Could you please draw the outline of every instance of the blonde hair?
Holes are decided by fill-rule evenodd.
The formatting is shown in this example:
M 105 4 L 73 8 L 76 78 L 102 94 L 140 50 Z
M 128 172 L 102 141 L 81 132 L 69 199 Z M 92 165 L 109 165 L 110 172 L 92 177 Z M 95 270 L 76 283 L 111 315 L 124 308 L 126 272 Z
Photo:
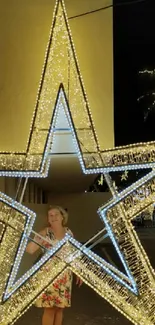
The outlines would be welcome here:
M 54 209 L 58 210 L 61 214 L 63 218 L 62 225 L 65 226 L 67 224 L 68 220 L 68 214 L 66 210 L 60 206 L 56 205 L 51 205 L 50 207 L 49 205 L 48 214 L 50 210 L 54 210 Z

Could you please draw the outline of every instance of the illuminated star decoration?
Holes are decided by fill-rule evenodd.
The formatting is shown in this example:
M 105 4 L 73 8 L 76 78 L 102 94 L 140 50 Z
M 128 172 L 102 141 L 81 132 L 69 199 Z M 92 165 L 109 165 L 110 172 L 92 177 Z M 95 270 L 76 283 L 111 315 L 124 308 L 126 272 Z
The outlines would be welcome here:
M 101 176 L 99 180 L 98 179 L 98 184 L 101 185 L 103 185 L 104 179 L 103 174 L 101 174 Z
M 126 169 L 125 171 L 121 176 L 121 181 L 125 181 L 124 180 L 126 181 L 128 178 L 128 171 Z
M 137 100 L 141 106 L 143 113 L 145 123 L 149 116 L 149 114 L 151 119 L 151 115 L 155 112 L 155 92 L 152 87 L 154 87 L 153 85 L 155 81 L 154 79 L 155 75 L 155 69 L 151 70 L 145 69 L 141 71 L 139 71 L 139 74 L 143 76 L 142 80 L 146 80 L 143 78 L 147 78 L 146 81 L 147 88 L 144 90 L 143 88 L 143 91 L 141 95 L 137 98 Z M 152 80 L 152 85 L 150 85 L 150 81 Z M 152 117 L 153 119 L 153 116 Z
M 30 235 L 33 224 L 35 219 L 34 215 L 28 215 L 28 221 L 25 225 L 23 236 L 22 237 L 20 231 L 23 227 L 23 223 L 25 223 L 25 213 L 22 220 L 16 217 L 22 212 L 28 213 L 28 209 L 18 203 L 1 193 L 0 200 L 9 206 L 18 208 L 18 214 L 12 216 L 10 213 L 10 209 L 2 213 L 3 220 L 6 230 L 14 232 L 14 236 L 9 235 L 6 231 L 6 235 L 9 240 L 6 246 L 5 237 L 2 242 L 3 254 L 2 273 L 5 274 L 11 273 L 4 283 L 1 292 L 1 297 L 3 304 L 1 311 L 1 315 L 7 314 L 7 322 L 9 322 L 10 317 L 19 317 L 19 311 L 23 310 L 25 306 L 28 307 L 36 298 L 38 293 L 46 287 L 44 282 L 39 287 L 38 280 L 40 283 L 40 276 L 38 271 L 38 278 L 36 278 L 35 272 L 61 247 L 68 241 L 81 251 L 83 255 L 89 259 L 89 264 L 96 262 L 96 264 L 102 271 L 102 276 L 108 274 L 110 280 L 111 277 L 121 285 L 124 285 L 127 289 L 136 294 L 138 293 L 136 284 L 126 263 L 120 250 L 115 238 L 108 228 L 106 230 L 109 235 L 121 261 L 124 267 L 125 273 L 121 272 L 116 268 L 84 247 L 72 238 L 68 236 L 53 249 L 48 253 L 34 266 L 19 279 L 16 281 L 17 272 L 24 253 L 28 238 Z M 79 152 L 78 145 L 72 123 L 70 114 L 67 103 L 65 93 L 61 84 L 52 120 L 51 129 L 49 133 L 53 136 L 53 147 L 54 145 L 54 134 L 53 129 L 57 130 L 57 125 L 59 121 L 59 114 L 64 108 L 66 117 L 72 130 L 72 135 L 76 151 Z M 20 302 L 20 288 L 21 286 L 22 294 L 28 297 L 24 302 L 22 300 L 22 308 Z M 13 315 L 8 313 L 8 306 L 12 303 L 15 310 Z M 76 259 L 76 265 L 77 263 L 77 253 L 70 261 L 75 267 L 74 259 Z M 27 290 L 27 285 L 28 281 L 32 284 L 32 280 L 34 285 L 30 287 L 28 292 Z M 82 259 L 78 260 L 78 268 L 81 267 Z M 8 250 L 8 245 L 12 247 L 12 250 Z M 6 266 L 6 258 L 10 261 Z M 14 222 L 14 228 L 11 222 L 13 218 Z M 51 278 L 46 283 L 49 285 Z M 19 247 L 16 255 L 16 247 Z M 44 279 L 44 267 L 42 273 Z M 14 262 L 13 268 L 11 261 Z M 86 281 L 85 276 L 82 280 Z M 17 236 L 15 231 L 17 228 Z M 13 239 L 16 235 L 16 240 Z M 31 226 L 29 224 L 31 219 Z M 1 321 L 3 322 L 3 316 Z M 3 293 L 5 288 L 5 293 Z M 3 217 L 4 213 L 5 217 Z M 76 270 L 74 270 L 75 274 Z M 87 272 L 85 274 L 86 277 Z M 15 305 L 14 299 L 16 303 Z
M 111 181 L 108 172 L 141 168 L 153 167 L 155 163 L 155 155 L 154 142 L 143 144 L 138 144 L 101 151 L 98 142 L 82 80 L 79 69 L 68 23 L 63 1 L 56 1 L 54 17 L 41 85 L 38 96 L 27 149 L 25 153 L 0 153 L 0 176 L 44 177 L 48 175 L 50 159 L 49 154 L 53 151 L 54 140 L 57 135 L 56 131 L 59 112 L 63 109 L 70 126 L 73 139 L 81 166 L 84 173 L 104 173 L 104 177 L 113 195 L 111 201 L 105 206 L 100 208 L 98 212 L 105 226 L 103 230 L 107 232 L 126 271 L 122 272 L 67 235 L 56 247 L 45 255 L 40 262 L 33 267 L 19 280 L 15 281 L 17 270 L 20 264 L 27 240 L 33 224 L 34 214 L 28 211 L 21 205 L 1 193 L 0 198 L 2 209 L 0 216 L 1 233 L 0 260 L 2 262 L 0 287 L 1 299 L 0 311 L 1 323 L 5 325 L 15 321 L 30 307 L 45 288 L 68 267 L 81 277 L 85 283 L 91 287 L 114 306 L 118 310 L 135 324 L 141 324 L 153 325 L 155 321 L 154 304 L 154 294 L 155 290 L 154 277 L 154 272 L 134 230 L 131 223 L 131 219 L 153 202 L 155 189 L 154 180 L 155 172 L 153 171 L 125 190 L 119 193 Z M 51 257 L 62 247 L 67 251 L 67 257 L 64 253 L 55 266 Z M 149 192 L 140 202 L 135 194 L 141 186 L 148 188 Z M 9 258 L 14 265 L 11 269 L 11 263 L 6 263 L 4 258 L 11 246 Z M 17 240 L 13 244 L 11 235 L 18 231 Z M 69 93 L 65 94 L 68 87 L 68 78 L 70 82 Z M 47 267 L 49 271 L 49 277 L 45 276 Z M 56 53 L 61 53 L 65 54 L 57 58 Z M 9 218 L 12 217 L 13 223 Z M 6 276 L 3 281 L 4 273 Z

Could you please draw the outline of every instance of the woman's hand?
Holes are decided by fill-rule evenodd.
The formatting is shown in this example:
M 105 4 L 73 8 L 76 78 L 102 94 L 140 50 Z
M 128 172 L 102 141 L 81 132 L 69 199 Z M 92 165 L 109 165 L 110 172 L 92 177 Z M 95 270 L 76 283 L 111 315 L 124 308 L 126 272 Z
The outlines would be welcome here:
M 78 287 L 82 287 L 81 286 L 83 282 L 77 275 L 76 277 L 76 285 L 78 285 Z
M 39 244 L 45 248 L 51 248 L 52 247 L 50 243 L 49 244 L 49 240 L 48 238 L 46 242 L 46 237 L 44 240 L 38 236 L 36 235 L 34 238 L 35 241 Z
M 42 237 L 41 239 L 37 234 L 34 237 L 35 242 L 31 241 L 28 244 L 26 248 L 26 252 L 32 254 L 36 252 L 39 248 L 39 244 L 42 245 L 43 243 Z M 47 229 L 46 227 L 45 229 L 39 232 L 39 234 L 43 237 L 47 236 L 46 235 Z

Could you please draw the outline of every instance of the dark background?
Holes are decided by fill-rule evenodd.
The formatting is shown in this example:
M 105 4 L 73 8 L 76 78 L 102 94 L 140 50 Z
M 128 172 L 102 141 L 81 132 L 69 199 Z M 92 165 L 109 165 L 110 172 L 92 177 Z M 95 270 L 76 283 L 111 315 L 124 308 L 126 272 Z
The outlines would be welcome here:
M 114 117 L 115 139 L 115 146 L 118 146 L 142 142 L 155 141 L 155 133 L 154 129 L 155 119 L 155 105 L 152 110 L 147 110 L 155 99 L 155 95 L 153 96 L 145 97 L 145 100 L 140 103 L 136 100 L 141 96 L 149 92 L 155 92 L 155 73 L 153 77 L 138 74 L 140 71 L 146 69 L 150 70 L 155 69 L 155 0 L 146 0 L 142 2 L 137 2 L 137 0 L 113 0 L 113 24 L 114 46 Z M 112 177 L 120 190 L 130 185 L 135 181 L 150 171 L 149 169 L 140 170 L 130 171 L 126 181 L 122 181 L 121 178 L 122 172 L 112 173 Z M 105 180 L 102 185 L 99 185 L 100 175 L 99 175 L 90 187 L 88 191 L 109 191 Z
M 155 0 L 147 0 L 144 2 L 135 4 L 136 0 L 132 0 L 133 4 L 118 6 L 121 1 L 119 0 L 114 0 L 114 71 L 114 104 L 115 110 L 114 114 L 115 122 L 115 146 L 133 143 L 155 140 L 154 132 L 155 110 L 150 112 L 150 113 L 144 122 L 144 109 L 146 109 L 147 103 L 144 108 L 140 106 L 137 101 L 138 96 L 142 94 L 143 90 L 148 87 L 148 80 L 144 79 L 142 84 L 139 74 L 138 75 L 139 70 L 147 68 L 151 69 L 155 68 Z M 155 90 L 155 78 L 151 85 Z M 123 0 L 122 4 L 129 1 Z

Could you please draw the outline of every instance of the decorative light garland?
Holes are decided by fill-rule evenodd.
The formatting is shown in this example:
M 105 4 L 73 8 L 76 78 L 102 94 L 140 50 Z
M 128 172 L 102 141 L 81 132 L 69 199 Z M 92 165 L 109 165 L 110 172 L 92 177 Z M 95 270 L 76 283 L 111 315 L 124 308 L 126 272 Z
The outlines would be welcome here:
M 34 301 L 38 284 L 38 279 L 44 279 L 45 272 L 45 268 L 42 267 L 43 263 L 47 269 L 48 261 L 64 243 L 68 247 L 70 241 L 71 246 L 67 251 L 67 257 L 66 261 L 75 273 L 75 266 L 77 267 L 76 272 L 86 283 L 92 287 L 94 284 L 94 289 L 112 303 L 112 305 L 123 313 L 127 313 L 128 308 L 124 300 L 123 309 L 119 307 L 123 300 L 123 296 L 132 298 L 130 304 L 130 312 L 126 316 L 136 324 L 141 324 L 141 322 L 136 320 L 141 316 L 143 322 L 146 305 L 150 304 L 149 299 L 146 299 L 147 295 L 151 296 L 153 298 L 155 287 L 154 278 L 154 274 L 147 257 L 138 240 L 132 226 L 128 221 L 132 218 L 132 214 L 125 218 L 114 209 L 127 197 L 127 191 L 123 190 L 119 195 L 119 198 L 112 199 L 106 207 L 99 209 L 100 215 L 105 224 L 111 239 L 125 267 L 128 277 L 126 282 L 124 282 L 124 276 L 121 278 L 117 276 L 115 268 L 110 271 L 111 267 L 109 264 L 85 247 L 82 248 L 82 245 L 70 237 L 68 236 L 53 249 L 48 253 L 33 267 L 6 292 L 4 296 L 6 300 L 3 304 L 3 309 L 1 314 L 4 315 L 4 305 L 7 311 L 7 317 L 14 319 L 19 316 L 19 307 L 17 308 L 21 295 L 26 295 L 27 299 L 25 303 L 29 306 L 29 301 Z M 8 251 L 8 241 L 7 244 L 3 241 L 3 245 L 5 245 L 4 257 L 10 259 L 14 258 L 14 246 L 12 251 Z M 9 200 L 11 199 L 3 194 L 2 193 L 3 201 L 9 203 L 11 207 L 16 206 L 16 202 Z M 10 244 L 11 246 L 14 242 L 15 237 L 16 241 L 15 245 L 18 246 L 19 238 L 16 233 L 14 236 L 9 238 Z M 116 296 L 121 292 L 121 299 L 114 300 L 113 287 L 120 289 L 116 292 Z M 14 313 L 8 314 L 8 307 L 16 302 Z M 29 297 L 27 294 L 27 286 L 29 282 L 33 284 L 31 293 L 29 287 Z M 143 180 L 137 181 L 136 188 L 140 187 L 144 182 L 145 177 Z M 3 222 L 9 224 L 9 219 L 5 212 L 5 218 L 3 215 Z M 145 288 L 140 296 L 140 301 L 136 299 L 138 292 Z M 141 306 L 141 312 L 136 314 L 136 309 L 139 303 Z M 133 279 L 146 279 L 142 282 L 142 286 Z M 16 269 L 19 265 L 16 260 L 13 271 L 17 273 Z M 19 222 L 16 223 L 15 216 L 10 220 L 13 220 L 16 227 L 19 226 Z M 135 191 L 131 192 L 132 185 L 128 190 L 128 194 L 133 195 Z M 121 247 L 121 250 L 126 258 L 126 263 L 120 251 L 119 246 Z M 24 207 L 17 202 L 18 207 L 24 211 Z M 7 226 L 7 231 L 13 233 L 11 227 Z M 98 288 L 97 283 L 101 286 L 101 278 L 102 282 L 103 288 Z M 40 290 L 45 284 L 45 282 L 41 282 L 42 286 L 39 286 Z M 22 302 L 21 313 L 25 307 Z M 132 271 L 132 276 L 128 270 L 128 266 Z M 6 274 L 6 270 L 2 268 L 3 274 Z M 42 268 L 42 274 L 42 276 L 38 267 Z M 7 257 L 6 252 L 9 252 L 9 257 Z M 64 250 L 63 253 L 63 261 L 65 261 L 64 256 Z M 79 255 L 78 251 L 81 251 L 82 255 Z M 4 324 L 8 324 L 6 318 Z M 30 211 L 26 208 L 25 208 L 27 213 Z M 134 278 L 134 271 L 136 272 L 136 276 Z M 137 269 L 137 262 L 140 267 Z M 5 268 L 9 265 L 5 263 Z M 116 286 L 116 282 L 121 284 Z M 133 315 L 137 315 L 134 320 Z M 148 182 L 147 187 L 151 186 Z M 8 232 L 5 237 L 8 238 Z M 27 236 L 24 231 L 24 237 Z M 117 244 L 120 240 L 121 238 L 121 243 Z M 148 289 L 148 280 L 150 284 Z M 131 293 L 132 289 L 135 294 Z M 136 203 L 134 207 L 138 207 Z M 98 271 L 96 275 L 96 267 Z M 14 275 L 11 279 L 15 279 Z M 4 281 L 8 281 L 7 277 Z M 35 291 L 35 283 L 37 287 Z M 142 303 L 144 299 L 144 307 Z M 105 291 L 105 284 L 106 286 L 106 294 Z M 8 210 L 10 217 L 10 210 Z M 126 245 L 128 249 L 126 252 Z M 12 300 L 14 296 L 15 301 Z M 20 255 L 17 256 L 21 259 Z M 128 284 L 131 283 L 132 287 Z M 111 297 L 109 295 L 111 291 Z M 138 262 L 135 261 L 137 258 Z M 34 219 L 32 223 L 33 226 Z M 74 251 L 72 251 L 74 246 Z M 49 280 L 50 281 L 52 273 Z
M 73 126 L 76 130 L 80 150 L 82 159 L 85 166 L 85 172 L 90 174 L 144 168 L 155 167 L 155 142 L 141 143 L 127 146 L 117 147 L 113 149 L 101 150 L 99 144 L 85 89 L 83 80 L 80 71 L 75 49 L 73 42 L 65 8 L 63 1 L 57 0 L 54 12 L 54 17 L 48 44 L 46 51 L 44 64 L 43 68 L 33 116 L 29 135 L 28 139 L 26 152 L 0 152 L 0 175 L 11 177 L 45 177 L 47 170 L 46 156 L 50 152 L 47 143 L 49 139 L 49 135 L 52 136 L 53 128 L 51 121 L 51 117 L 54 113 L 54 107 L 57 105 L 56 100 L 60 84 L 63 84 L 64 89 L 67 98 L 68 108 L 72 117 L 72 122 Z M 94 165 L 93 156 L 96 160 L 99 166 Z M 84 144 L 84 146 L 80 146 L 80 142 Z M 89 149 L 86 153 L 84 148 Z
M 139 71 L 139 74 L 144 74 L 155 75 L 155 69 L 152 70 L 146 69 Z
M 27 243 L 29 237 L 34 223 L 35 217 L 34 213 L 29 216 L 24 229 L 22 237 L 19 229 L 23 227 L 23 224 L 18 222 L 18 218 L 16 221 L 16 216 L 14 216 L 14 224 L 18 227 L 17 231 L 18 243 L 19 246 L 17 254 L 14 258 L 14 264 L 11 271 L 5 292 L 4 296 L 4 300 L 10 296 L 15 291 L 38 269 L 40 265 L 44 264 L 46 260 L 53 256 L 56 252 L 69 239 L 71 243 L 75 244 L 77 248 L 79 248 L 85 253 L 91 256 L 96 263 L 102 263 L 102 267 L 113 276 L 116 280 L 121 282 L 122 284 L 127 285 L 121 278 L 121 277 L 125 279 L 128 284 L 128 278 L 131 282 L 131 283 L 135 289 L 128 287 L 136 293 L 137 291 L 134 280 L 131 277 L 129 270 L 127 270 L 127 276 L 124 275 L 114 267 L 110 266 L 104 259 L 97 257 L 95 260 L 95 254 L 91 252 L 87 249 L 85 247 L 81 248 L 80 244 L 72 238 L 67 236 L 65 240 L 59 242 L 59 244 L 52 249 L 48 253 L 44 255 L 40 261 L 27 272 L 17 281 L 15 281 L 18 271 Z M 108 228 L 107 232 L 112 238 L 112 242 L 113 242 L 117 252 L 124 266 L 125 262 L 117 244 L 111 233 L 111 232 Z M 3 217 L 3 221 L 6 225 L 14 227 L 10 223 L 10 219 L 8 215 L 7 220 L 7 224 Z M 5 196 L 6 197 L 0 200 L 4 200 L 5 204 L 8 202 L 9 197 Z M 10 254 L 6 245 L 6 252 L 4 255 Z M 6 273 L 6 266 L 4 263 L 3 273 Z M 13 203 L 10 205 L 12 206 L 16 205 L 16 202 L 12 200 Z M 8 260 L 12 260 L 12 256 L 9 255 Z M 23 206 L 18 205 L 23 211 Z M 120 277 L 116 276 L 117 273 L 119 273 Z M 113 272 L 109 270 L 112 268 Z M 18 213 L 21 213 L 20 209 Z M 31 219 L 31 224 L 29 223 Z M 19 241 L 20 237 L 20 243 Z M 2 196 L 3 198 L 3 193 Z
M 91 287 L 109 302 L 126 317 L 136 325 L 155 325 L 155 289 L 154 272 L 137 236 L 131 224 L 131 219 L 138 213 L 142 211 L 153 202 L 155 190 L 154 182 L 155 172 L 154 170 L 118 194 L 114 184 L 108 183 L 114 197 L 103 207 L 98 211 L 126 272 L 126 275 L 71 237 L 67 236 L 53 249 L 46 253 L 38 263 L 22 276 L 19 280 L 15 281 L 17 273 L 36 214 L 0 192 L 1 209 L 0 216 L 0 222 L 2 226 L 0 249 L 0 325 L 8 325 L 16 321 L 34 302 L 41 293 L 68 267 L 79 276 Z M 63 1 L 59 0 L 56 4 L 53 23 L 40 84 L 36 105 L 26 152 L 17 153 L 0 153 L 0 176 L 46 177 L 49 169 L 49 154 L 52 150 L 55 136 L 54 129 L 58 119 L 59 111 L 64 109 L 72 134 L 77 153 L 84 173 L 104 173 L 104 178 L 107 182 L 108 177 L 106 173 L 112 171 L 154 167 L 155 161 L 155 153 L 154 142 L 143 143 L 101 151 L 99 145 L 77 60 Z M 137 191 L 141 188 L 148 193 L 140 200 L 137 195 Z M 68 76 L 71 84 L 68 90 Z
M 147 92 L 144 93 L 136 99 L 140 103 L 142 103 L 143 112 L 144 116 L 144 121 L 146 121 L 150 113 L 154 111 L 155 105 L 155 93 L 151 88 L 150 92 L 148 88 Z M 140 76 L 141 75 L 149 76 L 149 79 L 154 77 L 155 75 L 155 69 L 150 70 L 146 69 L 139 71 Z M 146 104 L 146 103 L 146 98 L 148 102 L 148 104 Z

